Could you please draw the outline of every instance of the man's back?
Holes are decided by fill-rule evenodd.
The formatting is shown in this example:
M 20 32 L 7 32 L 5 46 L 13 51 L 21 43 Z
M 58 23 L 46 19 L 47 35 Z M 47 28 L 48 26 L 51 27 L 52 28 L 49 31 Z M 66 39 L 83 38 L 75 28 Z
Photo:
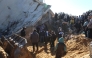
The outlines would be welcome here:
M 39 40 L 39 34 L 37 32 L 33 32 L 31 35 L 31 38 L 30 38 L 32 42 L 38 42 Z
M 64 52 L 64 43 L 58 43 L 57 49 L 56 52 L 56 58 L 61 58 L 63 56 Z

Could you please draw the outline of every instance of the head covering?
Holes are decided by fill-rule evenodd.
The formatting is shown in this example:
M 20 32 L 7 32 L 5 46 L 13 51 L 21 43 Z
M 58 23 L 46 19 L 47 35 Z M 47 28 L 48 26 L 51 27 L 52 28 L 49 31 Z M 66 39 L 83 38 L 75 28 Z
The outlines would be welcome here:
M 58 39 L 58 43 L 64 43 L 64 38 L 62 37 Z

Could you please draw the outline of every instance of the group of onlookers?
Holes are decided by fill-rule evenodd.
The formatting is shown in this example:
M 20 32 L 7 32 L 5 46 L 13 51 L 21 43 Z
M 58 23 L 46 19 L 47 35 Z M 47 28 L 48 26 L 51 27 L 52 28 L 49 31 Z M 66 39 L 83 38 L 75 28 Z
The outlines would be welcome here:
M 61 52 L 60 52 L 61 49 L 63 44 L 63 48 L 65 49 L 61 51 L 65 51 L 66 54 L 67 51 L 66 51 L 66 45 L 64 44 L 64 38 L 63 38 L 64 33 L 62 32 L 62 28 L 60 27 L 57 29 L 58 30 L 58 34 L 55 33 L 55 31 L 52 30 L 46 30 L 46 29 L 44 29 L 45 28 L 45 25 L 43 29 L 40 30 L 40 28 L 38 28 L 39 30 L 37 31 L 37 29 L 34 29 L 34 31 L 31 33 L 30 38 L 33 47 L 33 53 L 39 51 L 39 43 L 41 43 L 41 44 L 45 44 L 45 46 L 47 46 L 47 44 L 50 44 L 50 48 L 54 48 L 54 50 L 53 51 L 56 53 L 56 58 L 61 57 Z M 26 29 L 24 26 L 23 29 L 21 30 L 21 36 L 24 37 L 26 36 L 26 32 L 25 29 Z M 55 41 L 57 37 L 57 41 L 59 41 L 56 43 L 56 46 L 55 46 Z M 35 50 L 35 45 L 37 49 Z M 61 45 L 60 47 L 59 45 Z M 48 49 L 48 46 L 47 49 Z M 41 25 L 39 27 L 40 27 Z M 39 32 L 38 31 L 39 31 Z M 59 49 L 60 49 L 60 50 Z M 58 51 L 59 50 L 59 51 Z M 59 54 L 58 54 L 59 53 Z
M 82 33 L 84 31 L 86 37 L 88 37 L 88 38 L 92 38 L 92 35 L 91 35 L 92 34 L 92 31 L 91 30 L 92 30 L 92 22 L 91 21 L 92 20 L 92 15 L 91 14 L 92 14 L 92 10 L 88 11 L 86 13 L 83 13 L 82 15 L 79 15 L 79 16 L 72 16 L 64 13 L 59 13 L 59 14 L 55 13 L 55 17 L 54 17 L 57 22 L 59 20 L 59 23 L 60 25 L 58 25 L 58 27 L 61 27 L 63 31 L 66 34 L 66 32 L 69 32 L 69 29 L 71 29 L 74 33 L 79 34 Z M 67 22 L 65 23 L 65 22 Z M 57 26 L 57 25 L 56 26 Z

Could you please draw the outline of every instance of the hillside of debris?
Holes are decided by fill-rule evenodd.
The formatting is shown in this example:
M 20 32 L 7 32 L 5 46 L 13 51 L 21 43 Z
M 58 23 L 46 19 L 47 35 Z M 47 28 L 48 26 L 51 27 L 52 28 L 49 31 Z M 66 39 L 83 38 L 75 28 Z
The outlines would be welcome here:
M 66 42 L 66 44 L 68 52 L 66 56 L 63 58 L 81 58 L 83 56 L 89 54 L 89 44 L 91 40 L 86 38 L 85 37 L 82 33 L 81 35 L 75 35 L 71 37 L 71 39 Z M 88 55 L 88 56 L 89 56 L 90 55 Z
M 3 58 L 8 56 L 9 55 L 5 53 L 7 52 L 9 50 L 11 50 L 11 51 L 10 55 L 14 55 L 15 52 L 19 50 L 20 51 L 22 52 L 18 53 L 20 52 L 16 52 L 20 55 L 15 54 L 19 57 L 17 58 L 24 58 L 22 57 L 26 58 L 24 57 L 28 58 L 26 57 L 33 58 L 55 58 L 55 53 L 52 48 L 51 50 L 50 48 L 50 44 L 48 43 L 46 47 L 44 43 L 42 44 L 43 43 L 39 43 L 39 48 L 38 52 L 32 53 L 33 49 L 32 48 L 31 42 L 24 47 L 22 48 L 18 48 L 18 46 L 16 50 L 16 48 L 12 49 L 11 48 L 11 47 L 10 43 L 13 43 L 11 42 L 9 43 L 6 41 L 5 41 L 3 46 L 1 47 L 0 48 L 0 58 L 3 57 Z M 90 58 L 89 53 L 90 55 L 89 49 L 89 45 L 91 41 L 91 39 L 87 38 L 85 38 L 84 34 L 79 34 L 81 35 L 71 35 L 69 40 L 68 38 L 68 41 L 65 41 L 65 43 L 67 47 L 67 54 L 62 58 Z M 6 46 L 5 43 L 7 43 L 9 44 Z M 57 41 L 56 39 L 55 43 L 56 45 Z M 8 46 L 8 50 L 7 51 L 7 48 Z M 11 52 L 15 51 L 14 52 L 14 53 Z M 3 47 L 5 46 L 6 48 Z M 5 51 L 3 50 L 5 49 Z
M 62 58 L 84 58 L 82 57 L 86 58 L 84 57 L 89 58 L 89 52 L 90 54 L 89 49 L 89 44 L 91 40 L 87 38 L 84 38 L 86 37 L 82 34 L 80 35 L 72 35 L 70 39 L 65 43 L 67 47 L 67 52 L 68 50 L 67 54 Z M 47 46 L 47 50 L 46 47 L 42 46 L 39 47 L 39 49 L 38 53 L 33 54 L 34 58 L 55 58 L 55 52 L 53 51 L 51 51 L 50 47 L 49 43 Z M 29 46 L 27 47 L 28 49 L 31 53 L 32 55 L 32 46 Z M 57 43 L 57 42 L 58 41 L 54 42 Z M 40 44 L 39 43 L 39 45 L 40 45 Z M 43 43 L 43 45 L 44 45 L 44 44 Z

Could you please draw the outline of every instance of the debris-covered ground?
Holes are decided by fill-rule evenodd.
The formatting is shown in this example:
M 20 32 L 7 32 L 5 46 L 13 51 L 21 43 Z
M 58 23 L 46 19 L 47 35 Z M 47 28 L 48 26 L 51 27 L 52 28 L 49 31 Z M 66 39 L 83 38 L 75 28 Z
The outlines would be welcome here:
M 89 54 L 89 45 L 90 39 L 85 38 L 84 35 L 80 34 L 82 35 L 73 36 L 70 41 L 69 39 L 66 43 L 68 52 L 67 55 L 63 58 L 80 58 L 88 54 Z
M 86 37 L 82 34 L 80 35 L 72 35 L 70 40 L 69 40 L 64 44 L 66 44 L 68 53 L 62 58 L 89 58 L 89 44 L 91 40 L 87 38 L 84 38 Z M 29 51 L 30 51 L 34 58 L 55 58 L 55 53 L 54 52 L 50 50 L 50 46 L 48 43 L 47 48 L 46 50 L 46 46 L 45 48 L 42 44 L 42 47 L 40 43 L 39 51 L 38 52 L 33 54 L 32 51 L 32 46 L 29 46 L 27 47 Z

